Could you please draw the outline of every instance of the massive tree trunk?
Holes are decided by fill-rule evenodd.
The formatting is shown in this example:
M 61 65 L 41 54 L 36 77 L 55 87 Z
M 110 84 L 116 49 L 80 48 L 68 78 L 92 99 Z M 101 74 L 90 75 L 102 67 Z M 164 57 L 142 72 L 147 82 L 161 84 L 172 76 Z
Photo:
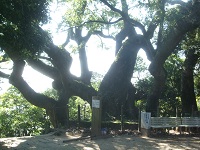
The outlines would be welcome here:
M 124 43 L 116 57 L 116 59 L 111 66 L 109 70 L 105 76 L 100 86 L 99 93 L 100 98 L 101 96 L 102 102 L 103 117 L 104 119 L 109 116 L 120 117 L 120 115 L 121 105 L 125 105 L 127 100 L 127 97 L 134 91 L 130 91 L 131 87 L 130 83 L 134 68 L 138 51 L 141 45 L 141 40 L 139 36 L 134 37 L 136 38 L 130 39 L 129 39 Z
M 192 111 L 196 111 L 198 110 L 197 105 L 196 98 L 194 90 L 194 81 L 193 74 L 194 68 L 197 62 L 198 58 L 197 54 L 195 54 L 195 50 L 193 48 L 192 50 L 188 50 L 186 55 L 186 59 L 184 63 L 184 68 L 182 72 L 181 91 L 182 111 L 183 116 L 184 116 L 193 114 L 192 113 Z

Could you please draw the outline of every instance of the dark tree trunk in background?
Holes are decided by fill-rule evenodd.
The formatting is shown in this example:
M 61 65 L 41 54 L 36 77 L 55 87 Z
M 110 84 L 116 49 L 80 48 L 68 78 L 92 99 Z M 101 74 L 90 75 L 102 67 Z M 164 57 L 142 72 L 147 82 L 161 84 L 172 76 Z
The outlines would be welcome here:
M 196 4 L 193 6 L 189 3 L 184 7 L 180 7 L 179 16 L 180 17 L 175 19 L 176 25 L 172 26 L 168 26 L 170 27 L 166 30 L 163 30 L 161 34 L 159 35 L 164 35 L 159 37 L 158 41 L 162 41 L 158 46 L 157 44 L 157 49 L 155 55 L 152 59 L 149 68 L 150 73 L 154 76 L 154 85 L 151 93 L 147 100 L 147 104 L 146 111 L 148 111 L 152 112 L 152 116 L 156 116 L 157 112 L 157 108 L 159 103 L 159 99 L 165 83 L 166 77 L 166 72 L 163 66 L 168 57 L 170 56 L 176 47 L 182 40 L 186 33 L 187 33 L 194 30 L 199 27 L 199 23 L 200 17 L 199 15 L 200 11 L 200 3 Z M 168 15 L 168 19 L 172 19 L 168 21 L 172 22 L 173 20 L 173 15 L 175 14 L 171 14 L 171 18 Z M 191 11 L 186 11 L 189 10 Z
M 166 78 L 166 72 L 163 67 L 163 69 L 161 69 L 161 71 L 156 73 L 155 75 L 154 73 L 154 82 L 151 93 L 150 94 L 147 101 L 146 111 L 149 112 L 151 112 L 151 116 L 157 116 L 157 112 L 159 104 L 159 99 L 162 92 L 163 88 L 165 84 Z
M 184 63 L 184 68 L 182 72 L 181 91 L 182 110 L 182 114 L 183 116 L 187 116 L 187 115 L 191 116 L 192 112 L 193 111 L 191 110 L 196 111 L 198 110 L 197 105 L 196 98 L 194 90 L 194 81 L 193 74 L 194 68 L 197 62 L 198 58 L 197 54 L 195 54 L 195 50 L 193 48 L 192 50 L 188 50 L 186 53 L 186 59 Z

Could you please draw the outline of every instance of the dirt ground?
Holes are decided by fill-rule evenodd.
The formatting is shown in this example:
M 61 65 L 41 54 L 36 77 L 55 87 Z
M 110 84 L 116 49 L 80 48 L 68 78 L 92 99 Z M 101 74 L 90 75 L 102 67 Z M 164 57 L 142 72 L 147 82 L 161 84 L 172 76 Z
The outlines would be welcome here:
M 133 135 L 135 134 L 129 135 L 127 134 L 111 136 L 108 137 L 106 136 L 99 138 L 93 139 L 85 137 L 84 139 L 77 136 L 63 135 L 57 136 L 54 134 L 47 134 L 47 135 L 23 137 L 3 138 L 0 139 L 0 150 L 8 150 L 6 149 L 15 150 L 200 150 L 200 136 L 183 135 L 157 136 L 149 137 L 145 137 L 138 135 Z

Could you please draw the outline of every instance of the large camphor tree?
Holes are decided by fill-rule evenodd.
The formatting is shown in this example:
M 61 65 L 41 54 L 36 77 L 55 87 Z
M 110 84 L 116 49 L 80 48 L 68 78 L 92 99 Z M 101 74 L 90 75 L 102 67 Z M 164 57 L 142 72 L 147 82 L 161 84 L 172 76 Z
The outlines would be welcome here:
M 133 112 L 134 96 L 135 91 L 133 86 L 131 80 L 133 74 L 137 56 L 139 50 L 143 49 L 151 63 L 149 67 L 149 71 L 154 78 L 154 83 L 147 99 L 147 111 L 151 112 L 155 115 L 162 90 L 165 83 L 167 72 L 163 66 L 166 60 L 172 53 L 187 33 L 196 30 L 200 25 L 200 3 L 191 1 L 186 2 L 173 0 L 164 0 L 134 1 L 122 0 L 118 1 L 114 0 L 100 0 L 96 1 L 84 0 L 74 0 L 76 1 L 64 0 L 60 1 L 60 4 L 66 7 L 66 12 L 60 25 L 60 29 L 66 32 L 67 37 L 66 42 L 59 46 L 54 44 L 51 37 L 48 32 L 40 26 L 48 21 L 48 4 L 52 2 L 45 0 L 36 0 L 32 1 L 26 0 L 1 0 L 0 5 L 0 46 L 2 53 L 2 57 L 1 62 L 12 60 L 13 64 L 12 73 L 8 74 L 0 72 L 1 77 L 9 79 L 9 82 L 19 90 L 27 100 L 34 105 L 45 109 L 50 117 L 51 121 L 55 127 L 68 125 L 69 116 L 68 111 L 68 99 L 73 96 L 78 96 L 87 101 L 91 104 L 92 96 L 97 95 L 101 97 L 103 105 L 103 119 L 109 115 L 114 116 L 119 116 L 121 105 L 128 109 L 130 115 Z M 92 73 L 88 68 L 87 56 L 85 47 L 93 34 L 103 38 L 113 38 L 116 42 L 116 46 L 115 53 L 116 57 L 110 68 L 104 77 L 98 90 L 92 87 L 91 82 Z M 22 76 L 24 68 L 27 63 L 30 66 L 45 75 L 53 79 L 52 86 L 57 92 L 59 97 L 57 100 L 36 92 L 32 89 Z M 76 41 L 81 67 L 81 76 L 78 77 L 70 73 L 70 69 L 72 62 L 72 58 L 69 51 L 64 48 L 72 40 Z M 136 9 L 142 11 L 139 13 L 134 13 Z M 140 34 L 138 32 L 139 28 Z

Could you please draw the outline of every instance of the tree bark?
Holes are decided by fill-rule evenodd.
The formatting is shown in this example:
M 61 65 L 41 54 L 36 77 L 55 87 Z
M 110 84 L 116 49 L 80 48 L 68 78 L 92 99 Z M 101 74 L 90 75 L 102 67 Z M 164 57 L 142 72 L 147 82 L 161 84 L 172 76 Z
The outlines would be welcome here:
M 132 39 L 128 39 L 123 45 L 118 54 L 116 57 L 116 59 L 111 66 L 109 70 L 105 76 L 100 86 L 99 91 L 99 96 L 101 97 L 102 101 L 103 118 L 105 119 L 109 116 L 117 117 L 119 118 L 120 117 L 120 113 L 121 105 L 123 105 L 126 103 L 127 95 L 129 95 L 130 89 L 130 83 L 134 68 L 138 51 L 141 45 L 141 41 L 140 36 L 136 36 L 136 37 Z
M 57 109 L 57 105 L 59 105 L 59 103 L 53 99 L 46 96 L 42 94 L 36 93 L 26 82 L 22 77 L 23 70 L 25 65 L 25 62 L 22 60 L 15 60 L 14 62 L 13 71 L 9 79 L 10 83 L 18 89 L 23 95 L 25 99 L 26 99 L 32 104 L 38 107 L 46 109 L 47 112 L 52 112 L 54 113 L 49 113 L 50 117 L 50 121 L 51 120 L 54 127 L 55 127 L 59 126 L 56 124 L 59 122 L 63 123 L 63 120 L 61 120 L 62 118 L 60 117 L 58 112 L 61 111 Z M 63 106 L 62 104 L 61 106 Z
M 178 17 L 173 20 L 173 19 L 168 21 L 177 23 L 173 26 L 169 27 L 162 35 L 165 35 L 158 41 L 162 41 L 162 43 L 156 51 L 156 53 L 150 64 L 149 69 L 150 73 L 154 76 L 154 84 L 153 89 L 150 95 L 147 100 L 147 104 L 146 111 L 148 111 L 152 112 L 153 117 L 157 114 L 157 109 L 159 102 L 159 98 L 166 80 L 166 72 L 163 66 L 165 62 L 165 61 L 171 54 L 187 32 L 192 31 L 199 27 L 200 23 L 199 21 L 200 19 L 199 12 L 200 14 L 200 4 L 198 3 L 197 5 L 193 6 L 189 3 L 185 6 L 180 7 L 180 11 L 178 12 L 181 14 L 177 14 Z M 171 18 L 170 17 L 168 18 L 172 19 L 174 14 L 171 14 Z
M 59 99 L 55 100 L 46 96 L 42 94 L 36 93 L 26 82 L 22 77 L 23 70 L 25 65 L 25 61 L 20 59 L 19 55 L 14 55 L 11 51 L 7 51 L 14 64 L 12 73 L 10 77 L 10 83 L 16 87 L 30 103 L 38 107 L 45 108 L 47 112 L 54 127 L 68 126 L 69 117 L 68 106 L 68 101 L 70 97 L 74 95 L 79 96 L 84 99 L 91 103 L 91 99 L 93 95 L 96 95 L 96 91 L 92 87 L 82 83 L 80 79 L 70 74 L 69 70 L 71 63 L 71 58 L 68 52 L 60 49 L 57 47 L 52 45 L 48 45 L 50 46 L 45 50 L 50 57 L 53 65 L 51 66 L 45 64 L 41 61 L 34 59 L 28 59 L 28 63 L 35 69 L 40 71 L 44 74 L 54 79 L 53 86 L 59 93 Z
M 89 71 L 87 59 L 86 51 L 85 47 L 87 42 L 91 36 L 91 34 L 89 33 L 84 37 L 82 37 L 82 29 L 78 28 L 75 29 L 74 38 L 78 45 L 79 49 L 78 48 L 79 53 L 79 57 L 81 70 L 81 79 L 83 83 L 90 85 L 90 81 L 92 76 L 92 73 Z
M 196 100 L 196 98 L 194 90 L 194 81 L 193 74 L 194 68 L 197 62 L 198 58 L 197 54 L 195 54 L 195 50 L 193 49 L 188 51 L 186 55 L 186 59 L 184 63 L 184 68 L 182 72 L 181 90 L 181 94 L 182 108 L 182 112 L 183 116 L 192 115 L 192 111 L 198 111 Z

